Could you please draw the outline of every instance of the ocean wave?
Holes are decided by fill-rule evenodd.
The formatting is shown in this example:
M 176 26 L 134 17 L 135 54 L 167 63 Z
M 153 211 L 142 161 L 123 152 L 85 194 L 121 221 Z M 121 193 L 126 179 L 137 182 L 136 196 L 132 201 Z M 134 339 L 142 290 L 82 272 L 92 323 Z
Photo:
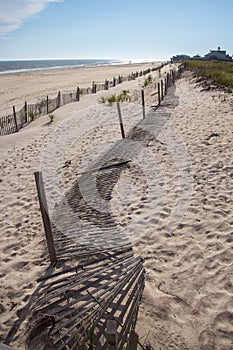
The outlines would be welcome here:
M 16 74 L 32 72 L 45 71 L 52 70 L 71 69 L 87 67 L 101 66 L 121 64 L 124 64 L 125 62 L 118 60 L 93 60 L 87 59 L 85 60 L 42 60 L 38 61 L 34 60 L 29 61 L 0 61 L 0 75 Z

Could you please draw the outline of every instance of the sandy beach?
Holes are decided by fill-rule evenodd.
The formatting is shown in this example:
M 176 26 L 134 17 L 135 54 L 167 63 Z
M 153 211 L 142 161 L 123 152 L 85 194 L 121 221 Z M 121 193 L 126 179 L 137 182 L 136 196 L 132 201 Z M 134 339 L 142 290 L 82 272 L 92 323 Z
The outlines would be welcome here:
M 229 103 L 232 99 L 232 94 L 225 94 L 220 91 L 203 91 L 190 74 L 186 74 L 178 80 L 162 105 L 153 113 L 151 106 L 157 103 L 153 85 L 145 89 L 146 114 L 159 113 L 169 114 L 169 119 L 160 130 L 155 131 L 156 135 L 141 152 L 134 157 L 132 167 L 122 171 L 119 181 L 113 190 L 111 204 L 115 219 L 131 240 L 135 253 L 142 256 L 145 262 L 146 281 L 136 329 L 142 344 L 151 344 L 153 350 L 233 350 L 233 278 L 232 269 L 233 221 L 232 217 L 233 173 L 232 159 L 233 113 Z M 47 185 L 49 210 L 54 210 L 54 204 L 70 187 L 79 173 L 92 164 L 99 154 L 108 148 L 121 137 L 116 106 L 98 103 L 100 97 L 129 90 L 133 102 L 123 103 L 121 108 L 126 134 L 142 119 L 142 109 L 140 104 L 141 88 L 145 78 L 141 77 L 133 81 L 123 83 L 108 91 L 101 91 L 94 95 L 83 96 L 79 102 L 65 105 L 54 112 L 55 120 L 49 125 L 47 116 L 40 117 L 16 134 L 0 137 L 1 161 L 0 190 L 0 224 L 2 235 L 1 249 L 0 322 L 0 342 L 4 342 L 14 322 L 22 316 L 24 307 L 37 286 L 36 279 L 40 277 L 48 265 L 45 256 L 44 234 L 33 175 L 35 171 L 51 167 L 58 169 L 61 182 L 58 188 L 55 179 Z M 89 86 L 93 80 L 98 82 L 118 74 L 122 75 L 148 68 L 148 64 L 143 66 L 132 65 L 113 67 L 85 68 L 67 75 L 67 71 L 32 73 L 0 77 L 0 113 L 16 105 L 21 106 L 24 101 L 34 102 L 37 97 L 71 89 L 77 85 Z M 19 350 L 24 348 L 26 322 L 23 322 L 10 345 Z M 173 67 L 166 65 L 161 72 L 164 76 Z M 154 83 L 159 79 L 158 72 L 153 72 Z M 63 167 L 69 159 L 71 166 Z
M 160 63 L 156 62 L 154 64 L 150 63 L 142 64 L 131 64 L 107 66 L 95 67 L 86 67 L 74 69 L 65 69 L 53 70 L 15 74 L 1 75 L 0 78 L 0 117 L 12 112 L 12 106 L 16 106 L 16 111 L 22 107 L 25 101 L 28 103 L 36 103 L 39 99 L 46 98 L 47 94 L 51 98 L 56 96 L 59 91 L 63 92 L 68 91 L 75 91 L 78 85 L 80 88 L 91 87 L 93 81 L 98 82 L 104 82 L 105 79 L 111 79 L 120 75 L 127 75 L 131 73 L 147 69 L 149 67 L 157 66 Z

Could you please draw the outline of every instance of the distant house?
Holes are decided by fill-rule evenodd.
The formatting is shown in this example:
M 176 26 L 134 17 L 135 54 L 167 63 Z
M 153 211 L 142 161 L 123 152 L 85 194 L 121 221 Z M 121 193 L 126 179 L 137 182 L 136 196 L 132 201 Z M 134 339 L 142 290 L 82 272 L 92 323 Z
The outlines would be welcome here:
M 190 59 L 190 56 L 183 54 L 181 55 L 177 55 L 172 57 L 171 60 L 172 63 L 179 62 Z
M 194 56 L 191 58 L 194 60 L 200 60 L 203 58 L 198 54 Z
M 215 60 L 228 61 L 232 61 L 232 57 L 227 54 L 226 55 L 226 51 L 222 51 L 219 46 L 217 50 L 210 50 L 210 52 L 204 56 L 204 59 L 207 60 Z

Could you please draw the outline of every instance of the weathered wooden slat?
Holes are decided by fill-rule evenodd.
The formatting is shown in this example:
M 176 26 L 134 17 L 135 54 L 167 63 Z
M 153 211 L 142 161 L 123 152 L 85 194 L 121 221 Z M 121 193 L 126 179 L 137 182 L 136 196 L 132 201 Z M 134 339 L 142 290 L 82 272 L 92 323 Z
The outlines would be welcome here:
M 80 281 L 76 281 L 71 285 L 67 288 L 62 291 L 62 296 L 59 295 L 59 299 L 53 303 L 52 302 L 48 305 L 44 307 L 40 308 L 40 312 L 47 312 L 48 307 L 50 309 L 60 303 L 66 300 L 66 296 L 64 296 L 64 293 L 68 290 L 78 285 L 85 285 L 85 287 L 80 288 L 80 292 L 90 287 L 90 281 L 88 285 L 86 279 L 81 279 Z M 128 268 L 125 272 L 120 275 L 117 276 L 113 282 L 115 284 L 120 283 L 118 282 L 122 279 L 126 277 L 123 277 L 126 275 L 128 270 L 130 271 L 129 278 L 132 273 L 137 265 L 132 263 L 127 262 L 127 268 Z M 70 306 L 72 306 L 76 303 L 86 298 L 82 296 L 81 298 L 74 300 L 71 304 L 70 302 Z M 57 312 L 61 312 L 65 307 L 57 308 Z M 98 276 L 99 276 L 99 271 L 98 271 L 94 274 L 92 274 L 93 277 Z M 118 272 L 122 271 L 121 270 L 121 267 L 120 266 Z M 48 300 L 51 300 L 51 295 L 49 298 L 48 296 Z M 44 300 L 45 304 L 47 299 L 46 297 Z M 100 288 L 96 290 L 98 291 L 102 288 L 100 286 Z M 106 285 L 109 284 L 109 280 L 108 280 Z M 102 280 L 100 275 L 99 279 Z M 57 298 L 57 295 L 55 295 L 55 298 Z
M 119 278 L 119 280 L 116 280 L 116 285 L 114 291 L 113 289 L 106 303 L 106 298 L 102 299 L 105 301 L 103 302 L 108 304 L 106 306 L 102 308 L 102 313 L 107 309 L 110 304 L 114 299 L 117 295 L 120 289 L 121 290 L 124 286 L 126 282 L 127 284 L 128 279 L 132 277 L 134 275 L 135 269 L 136 268 L 130 270 L 132 271 L 130 272 L 128 277 L 127 275 L 121 282 L 122 277 Z M 73 324 L 64 334 L 63 332 L 62 337 L 60 336 L 55 342 L 55 344 L 62 339 L 76 327 L 76 324 Z M 92 320 L 94 320 L 93 314 L 92 312 L 91 318 L 92 316 Z M 72 323 L 73 320 L 69 320 L 70 322 L 68 323 Z M 100 312 L 99 309 L 98 312 Z M 77 316 L 78 318 L 78 315 Z
M 108 270 L 109 272 L 109 269 L 114 268 L 115 271 L 121 271 L 122 267 L 122 263 L 128 264 L 128 268 L 134 264 L 134 260 L 131 255 L 125 259 L 123 258 L 118 261 L 113 265 L 106 264 L 103 266 L 99 266 L 92 270 L 87 274 L 85 276 L 83 273 L 80 279 L 75 273 L 74 279 L 75 277 L 75 281 L 74 282 L 73 280 L 71 285 L 70 281 L 64 283 L 62 279 L 59 280 L 58 283 L 62 282 L 62 290 L 60 290 L 60 294 L 65 293 L 66 289 L 72 287 L 73 288 L 78 285 L 80 284 L 84 284 L 91 278 L 98 276 L 102 279 L 101 274 L 106 273 L 106 275 Z M 53 295 L 55 289 L 51 288 L 51 283 L 49 286 L 50 291 L 51 295 L 50 295 L 46 292 L 46 297 L 47 298 L 43 297 L 43 303 L 46 303 L 47 301 L 51 301 L 51 296 L 52 294 Z M 58 282 L 54 281 L 53 285 L 57 283 Z M 68 287 L 66 285 L 67 283 Z

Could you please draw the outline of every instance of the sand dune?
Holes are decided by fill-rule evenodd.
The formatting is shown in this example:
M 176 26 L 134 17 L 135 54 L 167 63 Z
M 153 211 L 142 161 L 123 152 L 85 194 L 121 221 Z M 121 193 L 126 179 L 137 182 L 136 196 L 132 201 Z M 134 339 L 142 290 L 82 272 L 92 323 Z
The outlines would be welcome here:
M 161 129 L 132 161 L 129 167 L 122 171 L 118 184 L 114 187 L 111 203 L 117 222 L 131 238 L 135 252 L 145 258 L 146 283 L 137 326 L 142 345 L 149 341 L 155 350 L 175 349 L 180 350 L 229 350 L 233 348 L 233 303 L 232 246 L 233 238 L 232 199 L 233 183 L 232 148 L 233 114 L 229 104 L 232 95 L 226 96 L 220 92 L 202 92 L 189 75 L 176 82 L 176 88 L 155 114 L 163 113 L 170 116 Z M 139 104 L 141 87 L 139 79 L 118 86 L 110 92 L 101 92 L 96 95 L 84 96 L 80 102 L 64 106 L 55 112 L 55 121 L 48 126 L 48 117 L 41 117 L 16 134 L 1 137 L 0 217 L 2 237 L 1 252 L 0 342 L 4 340 L 14 321 L 22 314 L 22 310 L 36 286 L 36 278 L 40 277 L 47 264 L 43 239 L 43 232 L 33 175 L 42 166 L 54 162 L 54 167 L 58 167 L 61 181 L 59 190 L 66 191 L 72 184 L 77 173 L 93 162 L 96 156 L 120 138 L 116 106 L 100 105 L 97 100 L 100 96 L 124 89 L 130 89 L 135 96 L 134 103 L 123 103 L 122 112 L 126 133 L 142 120 L 142 110 Z M 24 322 L 11 345 L 18 349 L 23 349 Z M 55 184 L 51 181 L 49 205 L 52 209 L 59 192 Z M 155 96 L 150 97 L 154 89 L 149 87 L 146 93 L 147 113 L 151 113 L 151 107 L 155 102 Z M 61 168 L 68 159 L 72 162 L 70 167 Z M 78 131 L 74 137 L 73 128 Z M 57 149 L 55 141 L 59 141 Z

